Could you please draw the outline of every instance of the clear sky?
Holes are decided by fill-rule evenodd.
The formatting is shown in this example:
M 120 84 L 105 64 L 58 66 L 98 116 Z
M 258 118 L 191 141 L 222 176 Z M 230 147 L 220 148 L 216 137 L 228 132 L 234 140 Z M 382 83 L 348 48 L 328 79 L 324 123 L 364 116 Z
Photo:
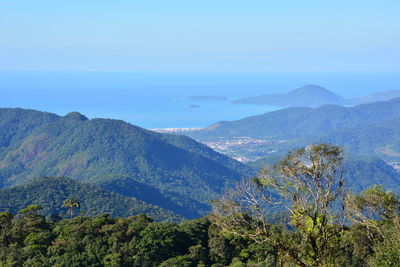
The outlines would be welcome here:
M 261 0 L 181 0 L 145 0 L 113 1 L 91 0 L 46 1 L 40 0 L 0 0 L 0 70 L 40 70 L 171 71 L 400 71 L 400 0 L 281 0 L 277 1 Z

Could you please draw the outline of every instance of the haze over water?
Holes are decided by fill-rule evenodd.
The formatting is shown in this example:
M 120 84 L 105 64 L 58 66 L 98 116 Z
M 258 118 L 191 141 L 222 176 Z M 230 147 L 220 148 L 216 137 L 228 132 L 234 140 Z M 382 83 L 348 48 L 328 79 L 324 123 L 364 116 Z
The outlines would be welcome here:
M 318 84 L 344 97 L 352 97 L 364 95 L 379 91 L 400 89 L 400 75 L 394 72 L 378 73 L 354 72 L 350 73 L 318 72 L 281 72 L 277 73 L 249 72 L 150 72 L 145 73 L 133 72 L 75 72 L 1 71 L 0 76 L 0 106 L 28 108 L 51 112 L 64 115 L 72 111 L 77 111 L 91 118 L 99 117 L 121 119 L 142 127 L 150 128 L 197 127 L 205 127 L 218 121 L 239 119 L 248 116 L 260 114 L 278 108 L 264 106 L 235 104 L 231 104 L 227 101 L 205 102 L 194 102 L 184 101 L 185 97 L 200 95 L 224 96 L 230 99 L 253 96 L 269 93 L 284 93 L 307 84 Z M 188 105 L 197 105 L 201 108 L 189 108 Z
M 38 109 L 63 115 L 71 111 L 78 111 L 91 118 L 98 117 L 122 119 L 145 128 L 184 127 L 204 127 L 217 121 L 237 119 L 266 112 L 276 108 L 250 105 L 234 105 L 227 102 L 184 102 L 182 98 L 198 95 L 214 95 L 232 98 L 248 97 L 262 94 L 287 92 L 307 84 L 317 84 L 344 97 L 360 96 L 379 91 L 400 89 L 400 18 L 398 14 L 400 2 L 391 0 L 371 1 L 295 1 L 291 0 L 273 1 L 184 1 L 180 0 L 160 1 L 55 1 L 43 0 L 39 1 L 1 1 L 0 9 L 0 106 Z M 187 108 L 196 104 L 201 108 Z

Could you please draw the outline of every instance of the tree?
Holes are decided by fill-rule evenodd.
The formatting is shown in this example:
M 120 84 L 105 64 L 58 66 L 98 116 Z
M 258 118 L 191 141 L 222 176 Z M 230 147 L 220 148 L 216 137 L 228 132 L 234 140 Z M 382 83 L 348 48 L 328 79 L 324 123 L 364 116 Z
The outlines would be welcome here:
M 344 213 L 339 210 L 343 207 L 343 189 L 344 183 L 342 166 L 343 158 L 343 150 L 339 147 L 327 144 L 316 144 L 297 150 L 293 150 L 281 161 L 272 168 L 263 168 L 257 177 L 250 180 L 245 180 L 238 184 L 235 190 L 230 191 L 213 204 L 213 221 L 227 232 L 250 238 L 259 243 L 272 242 L 278 249 L 282 255 L 299 266 L 320 266 L 330 258 L 335 257 L 335 246 L 331 242 L 336 242 L 343 229 Z M 290 213 L 290 224 L 297 230 L 293 232 L 269 224 L 267 220 L 268 212 L 274 204 L 285 207 Z
M 387 191 L 381 185 L 376 185 L 369 189 L 364 191 L 359 195 L 347 194 L 345 201 L 348 219 L 354 223 L 363 227 L 366 232 L 374 254 L 369 260 L 372 266 L 400 266 L 400 195 Z
M 72 219 L 73 216 L 75 211 L 75 208 L 79 208 L 80 207 L 80 203 L 74 198 L 70 198 L 63 201 L 62 207 L 70 209 L 69 210 L 70 218 Z

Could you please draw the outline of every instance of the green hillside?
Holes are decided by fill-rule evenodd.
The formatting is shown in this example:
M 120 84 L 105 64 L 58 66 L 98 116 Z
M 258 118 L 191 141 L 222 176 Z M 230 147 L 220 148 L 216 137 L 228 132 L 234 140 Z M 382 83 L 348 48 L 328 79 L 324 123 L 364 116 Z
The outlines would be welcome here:
M 294 139 L 282 144 L 275 144 L 273 147 L 278 150 L 285 151 L 294 147 L 300 147 L 312 143 L 321 143 L 321 142 L 334 144 L 340 146 L 345 147 L 347 152 L 356 155 L 373 155 L 387 161 L 397 161 L 400 157 L 400 117 L 377 123 L 372 123 L 368 125 L 357 127 L 351 127 L 336 131 L 332 131 L 327 133 L 316 136 L 307 136 Z
M 244 175 L 250 173 L 250 169 L 244 165 L 216 152 L 211 149 L 184 136 L 166 135 L 152 132 L 119 120 L 101 119 L 88 119 L 75 111 L 63 117 L 35 111 L 26 110 L 0 109 L 0 121 L 4 121 L 2 135 L 6 135 L 16 119 L 20 121 L 14 132 L 19 138 L 13 138 L 0 150 L 0 185 L 7 186 L 22 184 L 41 176 L 63 176 L 103 186 L 110 190 L 129 196 L 135 197 L 172 210 L 189 217 L 207 213 L 209 201 L 214 198 L 229 184 L 238 180 Z M 145 195 L 135 190 L 136 186 L 146 187 L 147 191 Z M 31 126 L 32 117 L 40 123 Z M 137 185 L 127 190 L 133 183 Z M 151 197 L 158 195 L 164 196 L 159 198 Z M 26 115 L 21 118 L 21 112 Z M 20 132 L 19 129 L 29 129 Z
M 23 139 L 27 135 L 37 127 L 42 125 L 46 123 L 53 122 L 59 118 L 57 115 L 38 111 L 25 109 L 15 108 L 2 108 L 0 111 L 0 153 L 4 149 Z
M 351 127 L 358 127 L 395 118 L 400 116 L 400 98 L 396 98 L 385 102 L 378 102 L 350 107 L 345 107 L 332 105 L 328 105 L 317 108 L 289 108 L 271 112 L 260 115 L 248 117 L 240 120 L 219 122 L 210 126 L 203 130 L 188 133 L 188 135 L 200 140 L 210 140 L 221 137 L 227 138 L 231 137 L 246 136 L 254 138 L 281 139 L 291 139 L 306 136 L 320 136 L 332 131 L 336 131 Z
M 68 178 L 56 177 L 43 177 L 34 180 L 26 184 L 13 187 L 0 189 L 0 211 L 6 211 L 15 214 L 20 210 L 30 205 L 40 205 L 42 208 L 41 213 L 45 215 L 52 215 L 50 214 L 61 215 L 67 213 L 67 209 L 61 207 L 64 200 L 75 197 L 81 204 L 80 213 L 88 216 L 92 216 L 103 213 L 107 213 L 113 216 L 122 217 L 127 217 L 143 213 L 148 215 L 160 221 L 177 221 L 181 218 L 172 212 L 171 212 L 143 202 L 136 199 L 127 197 L 84 183 L 78 182 Z
M 203 130 L 186 133 L 192 137 L 201 141 L 215 142 L 221 145 L 228 141 L 234 142 L 243 138 L 256 139 L 260 142 L 231 146 L 227 149 L 219 151 L 233 157 L 242 157 L 254 160 L 271 153 L 284 153 L 294 148 L 298 148 L 313 143 L 329 143 L 345 147 L 346 152 L 357 155 L 374 155 L 387 161 L 397 161 L 400 157 L 400 97 L 387 101 L 360 105 L 352 107 L 345 107 L 330 105 L 317 108 L 290 108 L 267 113 L 234 121 L 216 123 Z
M 371 124 L 366 126 L 345 129 L 341 131 L 336 131 L 320 137 L 315 141 L 320 142 L 318 141 L 333 143 L 345 147 L 353 153 L 362 154 L 374 154 L 384 159 L 400 158 L 400 117 L 397 118 L 388 120 L 383 122 Z

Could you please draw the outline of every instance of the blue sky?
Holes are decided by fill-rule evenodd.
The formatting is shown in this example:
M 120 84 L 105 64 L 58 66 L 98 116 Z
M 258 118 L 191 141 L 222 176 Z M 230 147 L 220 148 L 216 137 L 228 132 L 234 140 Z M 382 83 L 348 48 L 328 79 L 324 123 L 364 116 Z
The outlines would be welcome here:
M 133 71 L 396 71 L 400 71 L 400 1 L 378 0 L 329 1 L 315 0 L 248 1 L 222 0 L 182 1 L 171 0 L 123 1 L 73 1 L 28 1 L 2 0 L 0 4 L 0 70 L 76 70 Z

